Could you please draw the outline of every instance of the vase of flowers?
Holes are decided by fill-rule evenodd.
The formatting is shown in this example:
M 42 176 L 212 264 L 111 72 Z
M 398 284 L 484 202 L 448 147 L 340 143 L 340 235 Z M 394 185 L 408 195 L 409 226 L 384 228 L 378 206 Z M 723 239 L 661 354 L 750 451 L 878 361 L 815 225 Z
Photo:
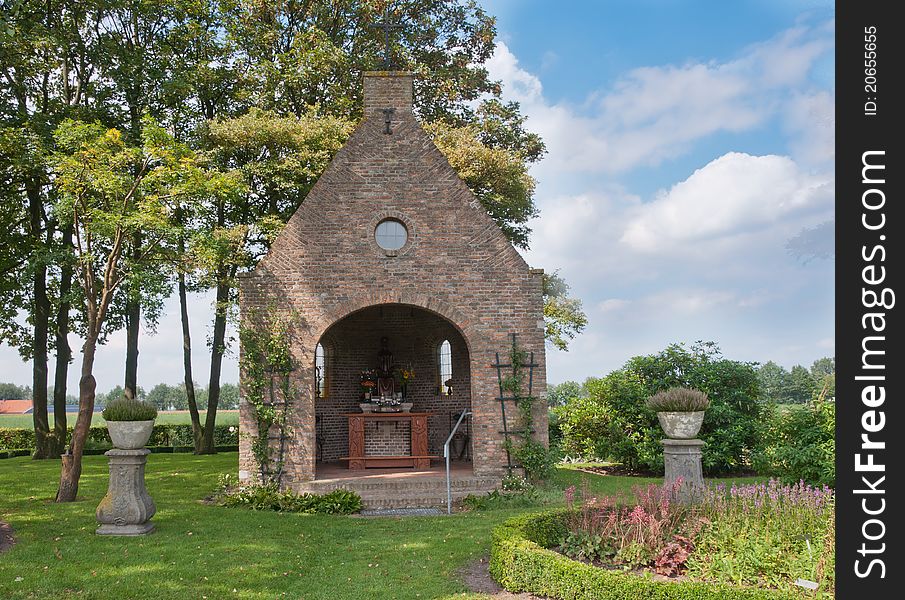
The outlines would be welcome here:
M 403 398 L 407 398 L 407 392 L 408 384 L 415 379 L 415 373 L 412 367 L 410 366 L 406 368 L 400 368 L 395 371 L 395 379 L 401 390 Z
M 370 402 L 375 389 L 377 386 L 377 381 L 378 377 L 375 370 L 371 369 L 371 370 L 362 371 L 360 375 L 360 383 L 362 390 L 363 398 L 366 402 Z
M 710 403 L 706 393 L 695 389 L 676 387 L 667 390 L 658 392 L 647 399 L 646 403 L 649 408 L 657 412 L 658 419 L 667 437 L 673 439 L 692 439 L 697 435 L 702 425 L 704 414 Z

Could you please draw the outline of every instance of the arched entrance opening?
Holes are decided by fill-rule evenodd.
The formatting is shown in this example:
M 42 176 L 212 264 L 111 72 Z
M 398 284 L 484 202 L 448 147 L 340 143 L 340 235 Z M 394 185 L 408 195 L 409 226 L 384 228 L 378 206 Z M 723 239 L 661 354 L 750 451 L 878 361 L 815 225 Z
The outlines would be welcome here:
M 416 306 L 404 304 L 380 304 L 358 310 L 336 321 L 322 335 L 314 351 L 316 376 L 313 384 L 316 424 L 316 479 L 350 473 L 350 415 L 361 414 L 366 392 L 375 397 L 404 394 L 404 407 L 411 403 L 410 413 L 427 413 L 427 451 L 435 468 L 441 464 L 444 444 L 462 411 L 471 409 L 471 376 L 468 344 L 457 326 L 437 313 Z M 412 455 L 413 451 L 413 420 L 364 419 L 364 454 L 375 457 Z M 467 418 L 451 446 L 451 455 L 458 470 L 471 470 L 471 421 Z M 401 468 L 390 461 L 369 461 L 367 473 L 372 474 L 384 468 Z M 374 386 L 363 385 L 363 381 L 372 381 Z

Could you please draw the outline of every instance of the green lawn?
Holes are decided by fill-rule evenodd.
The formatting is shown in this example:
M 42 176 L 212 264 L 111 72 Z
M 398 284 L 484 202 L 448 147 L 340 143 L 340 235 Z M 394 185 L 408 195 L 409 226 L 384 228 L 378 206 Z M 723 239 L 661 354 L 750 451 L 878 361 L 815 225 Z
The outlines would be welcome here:
M 33 428 L 33 415 L 0 415 L 0 428 Z M 156 420 L 156 424 L 191 424 L 189 411 L 179 411 L 177 412 L 160 412 Z M 238 425 L 238 411 L 217 411 L 216 425 Z M 105 422 L 100 413 L 96 412 L 92 419 L 92 426 L 104 426 Z M 76 413 L 67 413 L 67 420 L 70 426 L 75 425 Z M 200 411 L 200 417 L 203 424 L 206 411 Z M 53 415 L 51 413 L 50 418 L 52 426 Z
M 465 589 L 455 572 L 467 562 L 488 553 L 491 527 L 525 509 L 476 512 L 447 517 L 369 518 L 284 514 L 215 507 L 199 502 L 215 486 L 218 474 L 236 472 L 237 453 L 210 456 L 154 454 L 148 459 L 147 486 L 157 504 L 156 533 L 143 538 L 112 538 L 95 536 L 94 510 L 106 490 L 107 472 L 104 456 L 86 456 L 78 503 L 52 504 L 60 463 L 19 458 L 0 461 L 0 518 L 13 525 L 19 543 L 0 557 L 0 598 L 140 598 L 144 600 L 190 598 L 304 598 L 308 599 L 461 598 Z M 560 489 L 588 477 L 595 494 L 623 494 L 633 485 L 653 481 L 624 477 L 586 476 L 574 469 L 560 468 L 546 497 L 561 502 Z

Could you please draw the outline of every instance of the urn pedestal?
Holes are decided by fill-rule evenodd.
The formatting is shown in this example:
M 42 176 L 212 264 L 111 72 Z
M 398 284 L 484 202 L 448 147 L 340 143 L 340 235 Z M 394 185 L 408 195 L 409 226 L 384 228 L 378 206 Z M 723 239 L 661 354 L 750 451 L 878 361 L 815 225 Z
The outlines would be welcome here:
M 699 439 L 663 439 L 661 442 L 664 448 L 665 478 L 665 486 L 671 486 L 681 479 L 677 492 L 679 502 L 684 504 L 695 503 L 702 499 L 705 487 L 702 471 L 702 449 L 705 443 Z
M 144 477 L 146 460 L 150 452 L 147 448 L 128 450 L 115 448 L 104 453 L 108 457 L 110 474 L 108 492 L 96 509 L 96 519 L 102 525 L 95 531 L 99 535 L 133 536 L 147 534 L 155 528 L 149 521 L 156 511 L 155 503 L 146 490 Z

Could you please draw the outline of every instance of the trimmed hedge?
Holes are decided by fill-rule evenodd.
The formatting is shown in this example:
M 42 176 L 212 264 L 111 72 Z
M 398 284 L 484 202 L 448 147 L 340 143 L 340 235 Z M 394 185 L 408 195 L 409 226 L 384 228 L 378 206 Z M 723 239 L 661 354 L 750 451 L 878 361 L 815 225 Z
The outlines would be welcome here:
M 193 436 L 191 424 L 159 424 L 154 427 L 148 446 L 166 446 L 170 447 L 193 446 Z M 0 451 L 26 449 L 33 450 L 35 446 L 34 429 L 10 428 L 0 428 Z M 214 445 L 219 446 L 238 446 L 238 428 L 234 425 L 216 425 L 214 432 Z M 86 445 L 86 449 L 108 449 L 112 446 L 105 426 L 90 427 Z M 67 443 L 71 437 L 72 429 L 70 426 L 67 436 Z
M 723 600 L 727 598 L 746 600 L 789 600 L 814 597 L 806 591 L 799 592 L 739 587 L 723 584 L 692 581 L 670 581 L 656 580 L 651 576 L 615 570 L 608 570 L 570 559 L 547 548 L 557 545 L 567 531 L 564 524 L 565 509 L 514 517 L 493 530 L 489 569 L 491 574 L 505 589 L 514 592 L 527 592 L 561 600 Z
M 194 446 L 151 446 L 146 448 L 152 453 L 194 453 Z M 32 455 L 32 450 L 28 449 L 15 449 L 13 450 L 0 450 L 0 459 L 28 456 Z M 86 448 L 82 454 L 88 456 L 95 455 L 102 455 L 111 448 Z M 215 447 L 217 452 L 238 452 L 239 447 L 236 445 L 221 445 Z

